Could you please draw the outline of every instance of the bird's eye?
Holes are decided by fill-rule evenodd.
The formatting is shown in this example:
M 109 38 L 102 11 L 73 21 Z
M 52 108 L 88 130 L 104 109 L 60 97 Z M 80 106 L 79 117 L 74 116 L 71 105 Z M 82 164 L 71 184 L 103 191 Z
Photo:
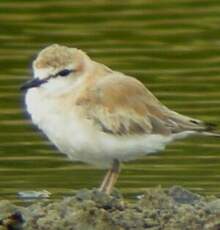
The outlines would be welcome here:
M 68 75 L 73 71 L 68 69 L 65 69 L 61 70 L 61 71 L 56 74 L 63 77 L 69 76 Z

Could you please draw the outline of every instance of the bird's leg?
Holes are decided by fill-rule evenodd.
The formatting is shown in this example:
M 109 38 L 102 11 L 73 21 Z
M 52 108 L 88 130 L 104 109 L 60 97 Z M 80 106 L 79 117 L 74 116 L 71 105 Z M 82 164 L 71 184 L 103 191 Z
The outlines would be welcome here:
M 110 178 L 109 181 L 109 182 L 106 187 L 106 194 L 111 194 L 111 193 L 113 189 L 115 184 L 116 184 L 120 171 L 120 163 L 119 161 L 115 159 L 113 162 L 112 169 L 111 168 L 112 173 Z
M 109 180 L 111 176 L 112 171 L 110 170 L 112 169 L 109 169 L 106 174 L 103 180 L 99 189 L 99 191 L 104 192 L 105 192 L 107 184 L 109 183 Z
M 113 162 L 112 167 L 107 173 L 104 179 L 100 188 L 100 191 L 105 192 L 107 194 L 111 194 L 113 188 L 116 182 L 120 172 L 120 163 L 119 161 L 115 159 Z

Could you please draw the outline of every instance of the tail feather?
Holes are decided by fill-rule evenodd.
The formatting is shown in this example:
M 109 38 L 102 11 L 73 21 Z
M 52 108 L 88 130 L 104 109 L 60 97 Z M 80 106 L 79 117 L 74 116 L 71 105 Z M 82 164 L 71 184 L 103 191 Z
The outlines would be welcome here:
M 178 120 L 178 124 L 181 131 L 195 131 L 195 133 L 205 135 L 207 136 L 220 137 L 220 132 L 218 131 L 217 130 L 217 125 L 212 123 L 206 122 L 188 117 L 184 116 L 181 116 L 181 119 Z
M 216 131 L 217 127 L 217 125 L 212 123 L 204 122 L 204 131 L 203 131 L 200 133 L 207 136 L 220 137 L 220 132 Z
M 217 125 L 213 123 L 205 122 L 204 123 L 205 131 L 211 132 L 216 130 L 217 129 Z
M 220 137 L 220 133 L 218 132 L 211 132 L 203 131 L 205 132 L 201 132 L 201 134 L 208 136 L 216 137 L 219 138 Z
M 183 115 L 170 110 L 169 111 L 169 121 L 171 121 L 171 125 L 172 133 L 175 134 L 176 134 L 189 131 L 189 132 L 193 132 L 195 134 L 199 134 L 216 137 L 220 137 L 220 131 L 217 130 L 217 125 L 212 123 L 202 121 L 198 119 L 194 119 L 194 118 Z

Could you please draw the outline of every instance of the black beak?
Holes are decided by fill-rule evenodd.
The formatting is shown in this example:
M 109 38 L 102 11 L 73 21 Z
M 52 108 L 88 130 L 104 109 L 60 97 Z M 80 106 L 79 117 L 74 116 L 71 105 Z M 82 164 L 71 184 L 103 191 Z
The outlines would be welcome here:
M 37 78 L 34 79 L 27 82 L 19 88 L 21 89 L 19 90 L 25 91 L 23 90 L 27 90 L 34 87 L 38 87 L 44 83 L 48 82 L 47 81 L 46 79 L 42 80 Z

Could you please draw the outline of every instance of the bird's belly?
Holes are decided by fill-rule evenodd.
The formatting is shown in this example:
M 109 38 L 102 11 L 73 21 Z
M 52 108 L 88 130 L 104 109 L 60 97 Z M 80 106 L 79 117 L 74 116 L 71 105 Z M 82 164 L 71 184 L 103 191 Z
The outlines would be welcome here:
M 63 112 L 60 108 L 36 98 L 31 100 L 27 95 L 26 102 L 28 111 L 31 115 L 33 122 L 46 134 L 53 144 L 55 144 L 60 151 L 68 156 L 71 160 L 75 160 L 84 162 L 95 165 L 102 168 L 109 167 L 113 160 L 114 159 L 118 159 L 121 161 L 126 161 L 133 160 L 143 155 L 159 151 L 163 149 L 167 143 L 171 141 L 170 138 L 159 135 L 115 136 L 111 134 L 106 134 L 93 125 L 90 121 L 82 118 L 72 111 L 71 113 Z
M 75 120 L 76 121 L 65 119 L 55 118 L 50 120 L 46 125 L 42 124 L 41 123 L 40 127 L 46 134 L 49 138 L 58 148 L 61 152 L 67 155 L 69 159 L 76 161 L 80 161 L 94 165 L 98 167 L 103 168 L 109 167 L 114 159 L 120 160 L 121 162 L 133 160 L 147 154 L 157 152 L 164 149 L 165 145 L 170 141 L 165 138 L 158 135 L 133 136 L 129 137 L 112 136 L 112 135 L 103 133 L 103 132 L 91 129 L 91 127 L 86 127 Z

